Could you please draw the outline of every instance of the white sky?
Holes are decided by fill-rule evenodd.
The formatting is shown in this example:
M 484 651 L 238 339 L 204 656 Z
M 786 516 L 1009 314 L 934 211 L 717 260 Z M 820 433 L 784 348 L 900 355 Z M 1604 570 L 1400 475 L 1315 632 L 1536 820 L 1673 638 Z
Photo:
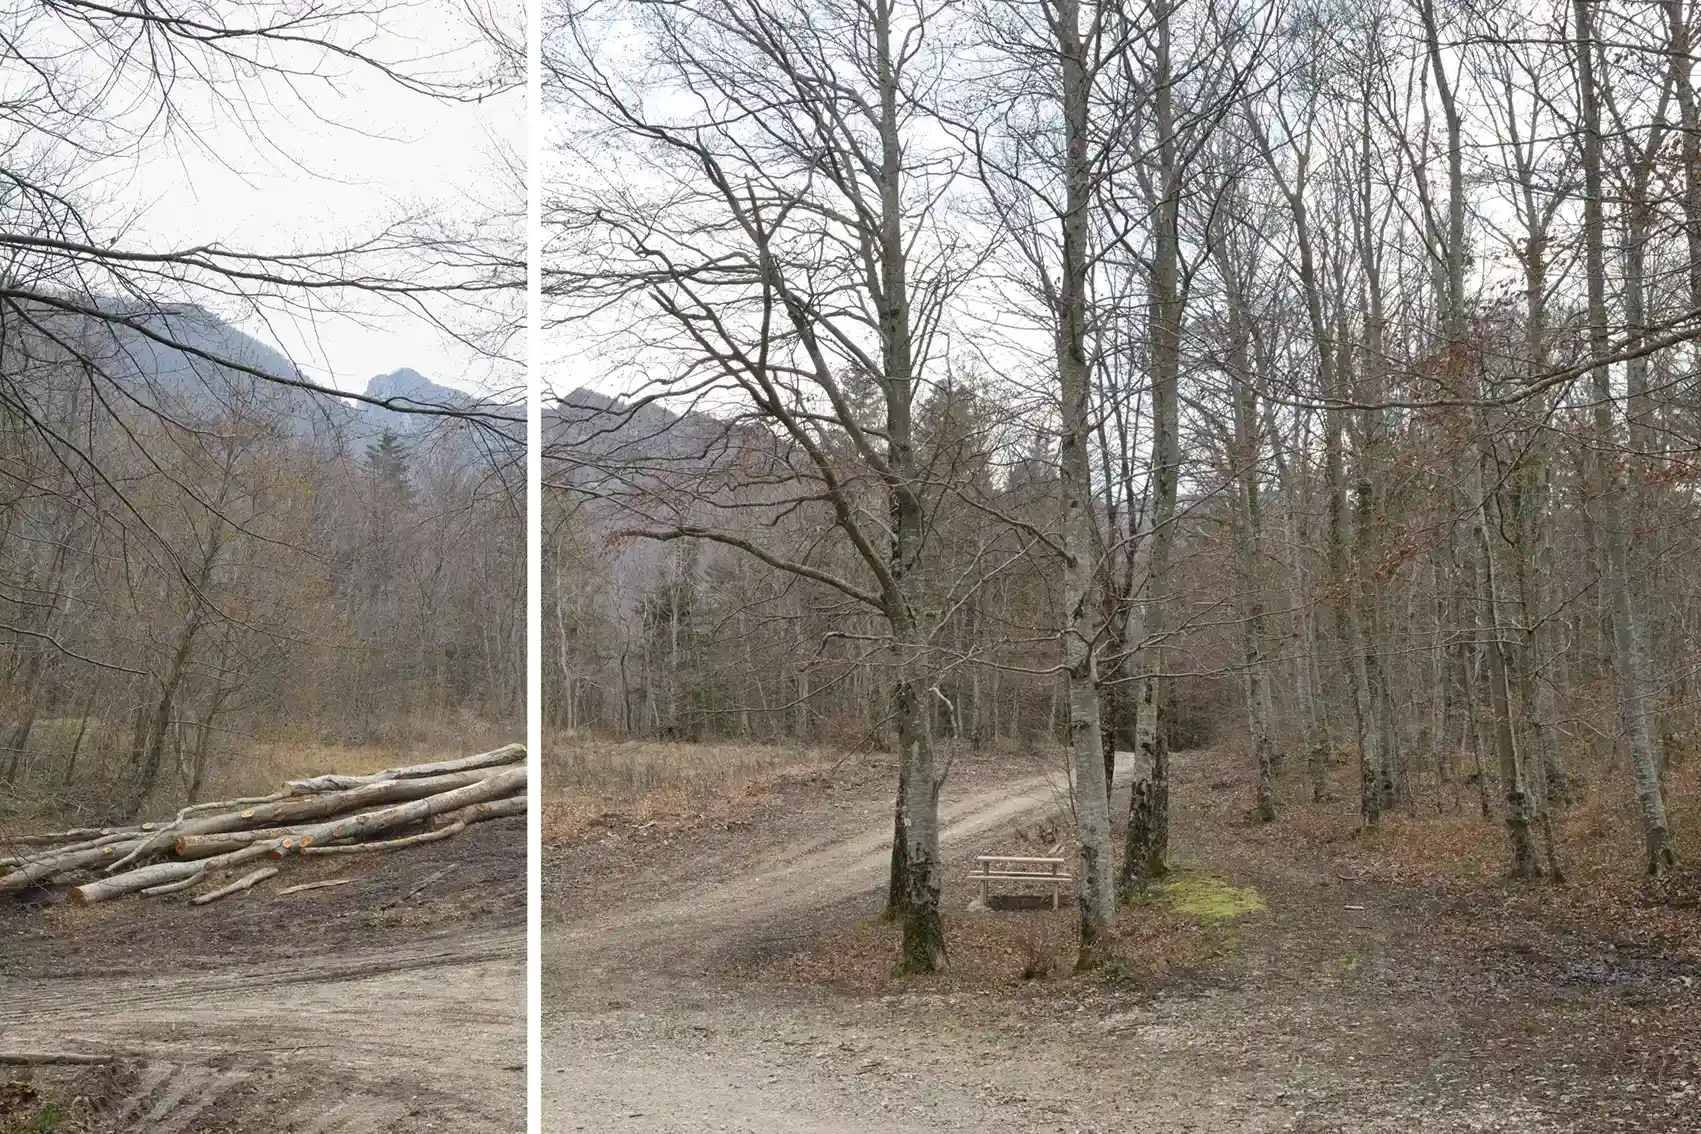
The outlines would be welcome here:
M 332 246 L 377 231 L 389 220 L 428 208 L 470 218 L 483 206 L 509 203 L 513 188 L 494 156 L 502 142 L 523 158 L 527 145 L 523 88 L 473 104 L 452 103 L 412 92 L 367 67 L 339 63 L 337 83 L 303 86 L 312 113 L 286 95 L 252 104 L 246 112 L 265 130 L 262 142 L 201 95 L 185 100 L 194 128 L 126 163 L 103 163 L 98 172 L 107 199 L 135 217 L 128 244 L 164 246 L 221 242 L 237 249 L 269 252 Z M 366 300 L 364 315 L 322 313 L 310 318 L 281 312 L 237 323 L 243 330 L 284 351 L 313 379 L 358 392 L 373 375 L 407 367 L 452 387 L 513 386 L 519 379 L 511 367 L 499 373 L 474 351 L 424 320 Z M 475 74 L 485 63 L 483 49 L 450 51 L 472 36 L 454 0 L 419 0 L 385 12 L 383 32 L 364 46 L 373 54 L 443 74 Z M 520 20 L 519 0 L 512 1 L 514 23 Z

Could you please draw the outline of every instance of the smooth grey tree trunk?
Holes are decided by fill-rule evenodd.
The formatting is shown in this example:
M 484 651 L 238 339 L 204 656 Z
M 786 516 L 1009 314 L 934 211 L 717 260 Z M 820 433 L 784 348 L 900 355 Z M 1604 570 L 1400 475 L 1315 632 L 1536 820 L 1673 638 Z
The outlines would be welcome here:
M 1624 730 L 1628 737 L 1645 844 L 1645 865 L 1649 875 L 1662 876 L 1676 866 L 1677 856 L 1668 819 L 1651 716 L 1653 690 L 1645 644 L 1645 633 L 1629 573 L 1625 526 L 1627 510 L 1621 474 L 1607 458 L 1615 434 L 1613 389 L 1606 357 L 1612 352 L 1606 302 L 1605 232 L 1600 115 L 1595 77 L 1595 49 L 1590 0 L 1574 0 L 1575 46 L 1582 125 L 1582 162 L 1584 177 L 1584 233 L 1590 353 L 1595 362 L 1592 370 L 1596 442 L 1590 460 L 1601 548 L 1601 583 L 1611 610 L 1614 669 L 1618 686 Z
M 1170 57 L 1171 11 L 1169 0 L 1163 0 L 1153 13 L 1152 44 L 1155 52 L 1153 110 L 1159 160 L 1159 195 L 1154 216 L 1154 258 L 1151 274 L 1150 361 L 1153 410 L 1151 540 L 1144 598 L 1146 638 L 1155 642 L 1148 650 L 1141 700 L 1136 765 L 1120 880 L 1125 897 L 1131 898 L 1145 882 L 1166 874 L 1169 833 L 1169 777 L 1166 727 L 1167 661 L 1163 639 L 1180 461 L 1178 391 L 1182 305 L 1180 290 L 1180 156 L 1176 142 Z
M 1092 589 L 1096 573 L 1091 509 L 1094 496 L 1089 462 L 1091 373 L 1087 356 L 1086 311 L 1089 270 L 1087 231 L 1091 189 L 1088 155 L 1089 76 L 1081 37 L 1079 0 L 1058 0 L 1055 11 L 1065 135 L 1064 160 L 1065 206 L 1062 218 L 1062 258 L 1056 336 L 1061 408 L 1060 471 L 1064 509 L 1061 650 L 1068 683 L 1069 732 L 1079 844 L 1078 892 L 1079 944 L 1076 971 L 1093 968 L 1107 959 L 1114 911 L 1113 869 L 1107 782 L 1093 644 L 1097 635 Z

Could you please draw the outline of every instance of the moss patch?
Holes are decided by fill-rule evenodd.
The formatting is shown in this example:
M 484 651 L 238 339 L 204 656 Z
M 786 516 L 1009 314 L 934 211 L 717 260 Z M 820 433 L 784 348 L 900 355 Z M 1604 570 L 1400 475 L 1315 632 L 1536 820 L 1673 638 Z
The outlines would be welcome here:
M 1207 923 L 1223 922 L 1244 915 L 1264 911 L 1266 907 L 1255 889 L 1231 887 L 1221 879 L 1207 874 L 1184 876 L 1154 887 L 1155 897 L 1172 912 Z

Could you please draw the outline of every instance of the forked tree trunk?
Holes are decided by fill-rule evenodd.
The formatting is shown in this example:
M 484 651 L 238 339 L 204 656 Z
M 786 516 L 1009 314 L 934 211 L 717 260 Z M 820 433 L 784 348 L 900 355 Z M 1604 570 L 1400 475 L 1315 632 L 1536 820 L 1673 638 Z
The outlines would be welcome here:
M 1605 234 L 1600 115 L 1595 78 L 1595 49 L 1590 0 L 1574 0 L 1575 52 L 1583 125 L 1584 233 L 1590 351 L 1593 365 L 1595 443 L 1590 452 L 1598 506 L 1601 584 L 1611 608 L 1613 658 L 1624 729 L 1628 737 L 1644 836 L 1646 871 L 1651 875 L 1664 875 L 1676 865 L 1677 858 L 1668 819 L 1651 716 L 1653 690 L 1645 644 L 1645 630 L 1631 585 L 1625 529 L 1626 507 L 1621 474 L 1606 455 L 1612 451 L 1614 433 L 1614 391 L 1605 358 L 1612 352 L 1606 304 Z
M 1536 854 L 1531 829 L 1536 819 L 1534 802 L 1512 718 L 1508 659 L 1502 622 L 1504 606 L 1500 599 L 1493 543 L 1489 534 L 1487 482 L 1483 469 L 1484 456 L 1474 445 L 1467 458 L 1473 462 L 1476 496 L 1473 526 L 1478 548 L 1475 588 L 1482 614 L 1478 627 L 1487 668 L 1490 703 L 1492 708 L 1494 742 L 1506 804 L 1506 821 L 1512 854 L 1511 874 L 1519 878 L 1539 878 L 1543 871 Z

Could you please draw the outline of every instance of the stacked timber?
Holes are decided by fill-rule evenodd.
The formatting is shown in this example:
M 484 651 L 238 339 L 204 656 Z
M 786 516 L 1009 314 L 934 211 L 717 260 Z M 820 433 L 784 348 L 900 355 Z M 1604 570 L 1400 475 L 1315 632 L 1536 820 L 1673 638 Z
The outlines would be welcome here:
M 89 828 L 9 839 L 0 845 L 0 895 L 95 874 L 69 889 L 74 903 L 89 904 L 132 893 L 151 896 L 189 892 L 236 867 L 255 862 L 257 868 L 191 898 L 199 905 L 252 887 L 278 874 L 290 858 L 355 854 L 398 849 L 446 839 L 481 821 L 526 814 L 527 782 L 524 746 L 512 743 L 492 751 L 455 760 L 393 768 L 367 775 L 327 775 L 287 783 L 271 796 L 196 804 L 182 809 L 172 820 L 125 827 Z

